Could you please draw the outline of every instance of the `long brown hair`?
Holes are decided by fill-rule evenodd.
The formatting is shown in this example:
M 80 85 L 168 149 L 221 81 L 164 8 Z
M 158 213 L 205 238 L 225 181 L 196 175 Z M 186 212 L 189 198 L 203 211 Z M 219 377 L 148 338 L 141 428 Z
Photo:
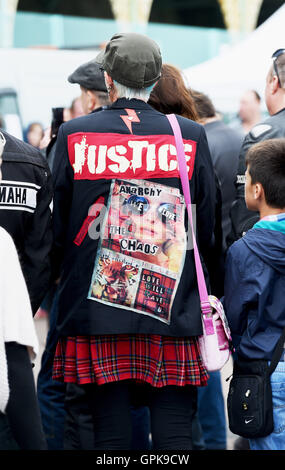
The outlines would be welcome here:
M 157 110 L 165 114 L 174 113 L 195 121 L 199 119 L 194 100 L 191 95 L 185 84 L 181 73 L 179 69 L 169 64 L 163 64 L 161 76 L 151 93 L 148 103 Z

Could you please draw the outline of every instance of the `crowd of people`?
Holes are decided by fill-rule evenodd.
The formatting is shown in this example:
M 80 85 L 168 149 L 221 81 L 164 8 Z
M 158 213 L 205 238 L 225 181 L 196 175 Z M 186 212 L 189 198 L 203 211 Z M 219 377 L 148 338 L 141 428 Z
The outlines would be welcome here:
M 51 126 L 45 133 L 39 123 L 32 123 L 27 132 L 28 145 L 1 131 L 2 178 L 0 189 L 0 258 L 2 267 L 0 281 L 0 449 L 97 450 L 227 450 L 227 424 L 220 371 L 208 371 L 203 363 L 198 338 L 203 334 L 200 303 L 193 252 L 189 243 L 188 222 L 178 169 L 174 136 L 166 115 L 175 113 L 181 130 L 187 163 L 191 197 L 195 213 L 197 241 L 209 292 L 222 300 L 232 334 L 235 351 L 233 357 L 270 363 L 276 345 L 285 327 L 285 310 L 282 298 L 285 280 L 285 49 L 279 50 L 273 54 L 265 85 L 265 99 L 269 117 L 262 121 L 260 110 L 260 96 L 253 90 L 247 91 L 241 99 L 239 128 L 227 125 L 206 93 L 186 87 L 181 70 L 163 62 L 159 46 L 147 36 L 133 33 L 115 34 L 95 59 L 78 67 L 67 79 L 71 83 L 80 85 L 81 97 L 73 102 L 70 109 L 54 108 Z M 285 450 L 284 416 L 285 410 L 285 365 L 283 353 L 271 378 L 275 430 L 269 435 L 252 439 L 237 438 L 236 449 Z M 49 329 L 36 385 L 33 378 L 32 362 L 39 349 L 33 318 L 42 305 L 48 311 Z

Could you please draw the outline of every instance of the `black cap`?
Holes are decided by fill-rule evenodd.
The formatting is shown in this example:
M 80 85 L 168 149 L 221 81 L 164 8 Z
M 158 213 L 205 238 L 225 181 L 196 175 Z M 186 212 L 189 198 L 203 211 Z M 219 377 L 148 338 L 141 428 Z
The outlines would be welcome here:
M 162 63 L 161 53 L 158 45 L 151 39 L 144 35 L 133 33 L 121 33 L 113 36 L 107 45 L 105 51 L 102 51 L 95 59 L 110 76 L 121 84 L 133 88 L 145 88 L 155 83 L 160 78 Z
M 103 72 L 96 59 L 90 61 L 81 65 L 67 78 L 70 83 L 76 83 L 87 89 L 91 90 L 107 92 Z

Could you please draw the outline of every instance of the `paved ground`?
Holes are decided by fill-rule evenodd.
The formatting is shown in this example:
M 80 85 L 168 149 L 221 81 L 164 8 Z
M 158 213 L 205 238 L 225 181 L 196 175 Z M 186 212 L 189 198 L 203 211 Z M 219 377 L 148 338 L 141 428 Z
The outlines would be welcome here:
M 41 356 L 45 346 L 46 337 L 48 330 L 48 323 L 46 317 L 36 318 L 35 321 L 36 328 L 40 344 L 40 353 L 35 362 L 34 372 L 35 380 L 39 371 L 40 367 Z M 232 361 L 228 361 L 228 362 L 224 367 L 221 372 L 222 379 L 223 391 L 225 399 L 225 405 L 226 403 L 226 397 L 228 392 L 229 382 L 230 381 L 226 382 L 226 378 L 230 376 L 232 372 Z M 234 441 L 237 437 L 228 430 L 227 441 L 227 449 L 232 451 Z M 227 410 L 226 415 L 227 417 Z

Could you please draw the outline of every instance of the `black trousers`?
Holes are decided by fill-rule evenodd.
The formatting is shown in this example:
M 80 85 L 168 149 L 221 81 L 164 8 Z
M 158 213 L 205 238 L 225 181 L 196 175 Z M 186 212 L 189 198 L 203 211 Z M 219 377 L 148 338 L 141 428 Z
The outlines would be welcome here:
M 85 387 L 74 383 L 68 383 L 66 389 L 65 402 L 64 402 L 66 413 L 64 427 L 64 450 L 93 450 L 95 445 L 93 420 L 88 401 L 86 399 L 86 394 Z M 131 450 L 151 450 L 150 433 L 149 410 L 146 406 L 134 405 L 132 404 L 131 408 L 132 426 L 132 437 Z
M 37 450 L 42 450 L 46 449 L 46 443 L 42 427 L 40 413 L 36 393 L 33 372 L 28 352 L 26 347 L 14 342 L 5 343 L 8 368 L 8 376 L 10 393 L 5 415 L 0 412 L 0 450 L 16 449 Z
M 100 450 L 130 450 L 132 438 L 132 429 L 131 406 L 134 400 L 148 406 L 150 411 L 152 442 L 152 450 L 192 450 L 192 419 L 197 407 L 197 387 L 189 386 L 182 387 L 174 386 L 168 386 L 160 388 L 151 387 L 147 384 L 138 385 L 133 381 L 126 380 L 103 385 L 90 384 L 85 386 L 87 397 L 93 418 L 95 449 Z

